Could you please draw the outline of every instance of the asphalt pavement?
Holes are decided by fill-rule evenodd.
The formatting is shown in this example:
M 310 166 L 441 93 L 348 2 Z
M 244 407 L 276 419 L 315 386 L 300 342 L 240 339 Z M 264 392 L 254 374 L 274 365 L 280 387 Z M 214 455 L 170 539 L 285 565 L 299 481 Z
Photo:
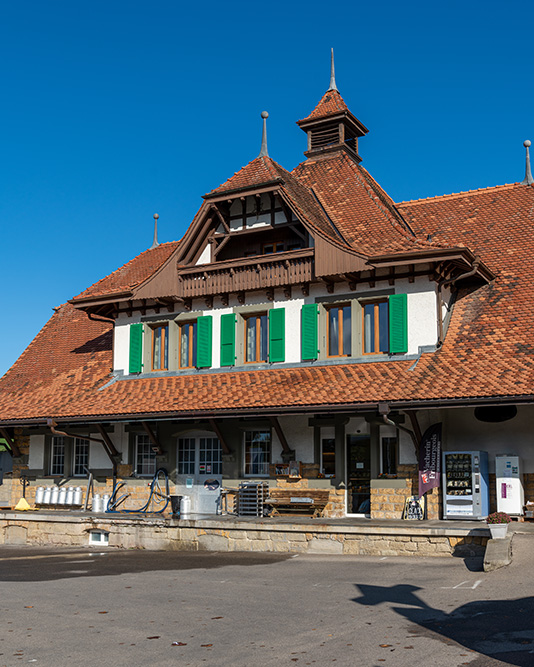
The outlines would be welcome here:
M 534 580 L 531 575 L 533 536 L 515 534 L 512 542 L 514 555 L 511 565 L 489 573 L 483 572 L 481 560 L 450 558 L 401 558 L 205 552 L 166 552 L 0 547 L 1 617 L 0 666 L 30 664 L 42 667 L 102 666 L 229 666 L 236 667 L 302 665 L 422 667 L 534 665 Z

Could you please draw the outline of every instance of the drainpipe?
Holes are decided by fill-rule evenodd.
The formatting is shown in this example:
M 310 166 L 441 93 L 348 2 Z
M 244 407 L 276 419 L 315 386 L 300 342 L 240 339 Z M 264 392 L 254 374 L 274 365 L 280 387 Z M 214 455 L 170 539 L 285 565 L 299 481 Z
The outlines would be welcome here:
M 47 420 L 47 424 L 53 435 L 75 438 L 81 438 L 102 444 L 105 451 L 112 463 L 113 469 L 113 474 L 115 477 L 117 463 L 122 459 L 121 454 L 113 446 L 113 450 L 108 447 L 108 443 L 103 439 L 93 437 L 85 435 L 70 433 L 56 429 L 57 423 L 54 419 L 48 418 Z
M 388 418 L 388 416 L 390 409 L 388 404 L 379 404 L 379 413 L 381 416 L 384 424 L 392 426 L 408 434 L 411 438 L 414 445 L 415 453 L 418 461 L 419 459 L 419 443 L 416 434 L 411 430 L 401 425 L 395 423 L 395 422 Z

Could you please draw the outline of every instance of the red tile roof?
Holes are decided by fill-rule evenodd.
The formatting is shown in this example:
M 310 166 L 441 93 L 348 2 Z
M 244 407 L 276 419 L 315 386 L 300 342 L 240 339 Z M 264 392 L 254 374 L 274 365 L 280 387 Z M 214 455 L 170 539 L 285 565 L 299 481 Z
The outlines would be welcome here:
M 132 289 L 138 286 L 154 273 L 170 256 L 178 248 L 179 242 L 163 243 L 156 247 L 145 251 L 115 271 L 85 290 L 71 301 L 75 302 L 82 299 L 104 297 Z
M 345 112 L 351 113 L 338 90 L 328 90 L 323 96 L 312 112 L 304 119 L 297 122 L 301 123 L 320 118 Z
M 237 190 L 256 187 L 269 183 L 276 182 L 280 177 L 278 172 L 276 163 L 268 156 L 256 158 L 243 167 L 220 186 L 210 191 L 205 197 L 210 197 Z

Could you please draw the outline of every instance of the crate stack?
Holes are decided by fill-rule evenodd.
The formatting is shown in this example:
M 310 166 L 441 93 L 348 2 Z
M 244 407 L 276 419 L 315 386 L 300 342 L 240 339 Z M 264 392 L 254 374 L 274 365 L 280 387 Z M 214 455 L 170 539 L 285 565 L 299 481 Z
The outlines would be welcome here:
M 240 482 L 237 495 L 237 516 L 249 516 L 262 517 L 264 512 L 264 503 L 268 496 L 269 492 L 269 487 L 268 482 Z

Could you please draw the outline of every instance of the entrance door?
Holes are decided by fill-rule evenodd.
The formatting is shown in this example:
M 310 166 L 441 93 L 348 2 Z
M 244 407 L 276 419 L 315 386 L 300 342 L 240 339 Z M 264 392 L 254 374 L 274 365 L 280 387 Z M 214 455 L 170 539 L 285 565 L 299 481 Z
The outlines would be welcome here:
M 220 442 L 217 438 L 210 435 L 197 435 L 178 439 L 177 462 L 177 482 L 180 487 L 180 493 L 191 497 L 193 513 L 216 514 L 222 481 L 222 452 Z
M 370 510 L 370 487 L 371 471 L 370 438 L 368 435 L 347 435 L 347 514 L 369 514 Z

